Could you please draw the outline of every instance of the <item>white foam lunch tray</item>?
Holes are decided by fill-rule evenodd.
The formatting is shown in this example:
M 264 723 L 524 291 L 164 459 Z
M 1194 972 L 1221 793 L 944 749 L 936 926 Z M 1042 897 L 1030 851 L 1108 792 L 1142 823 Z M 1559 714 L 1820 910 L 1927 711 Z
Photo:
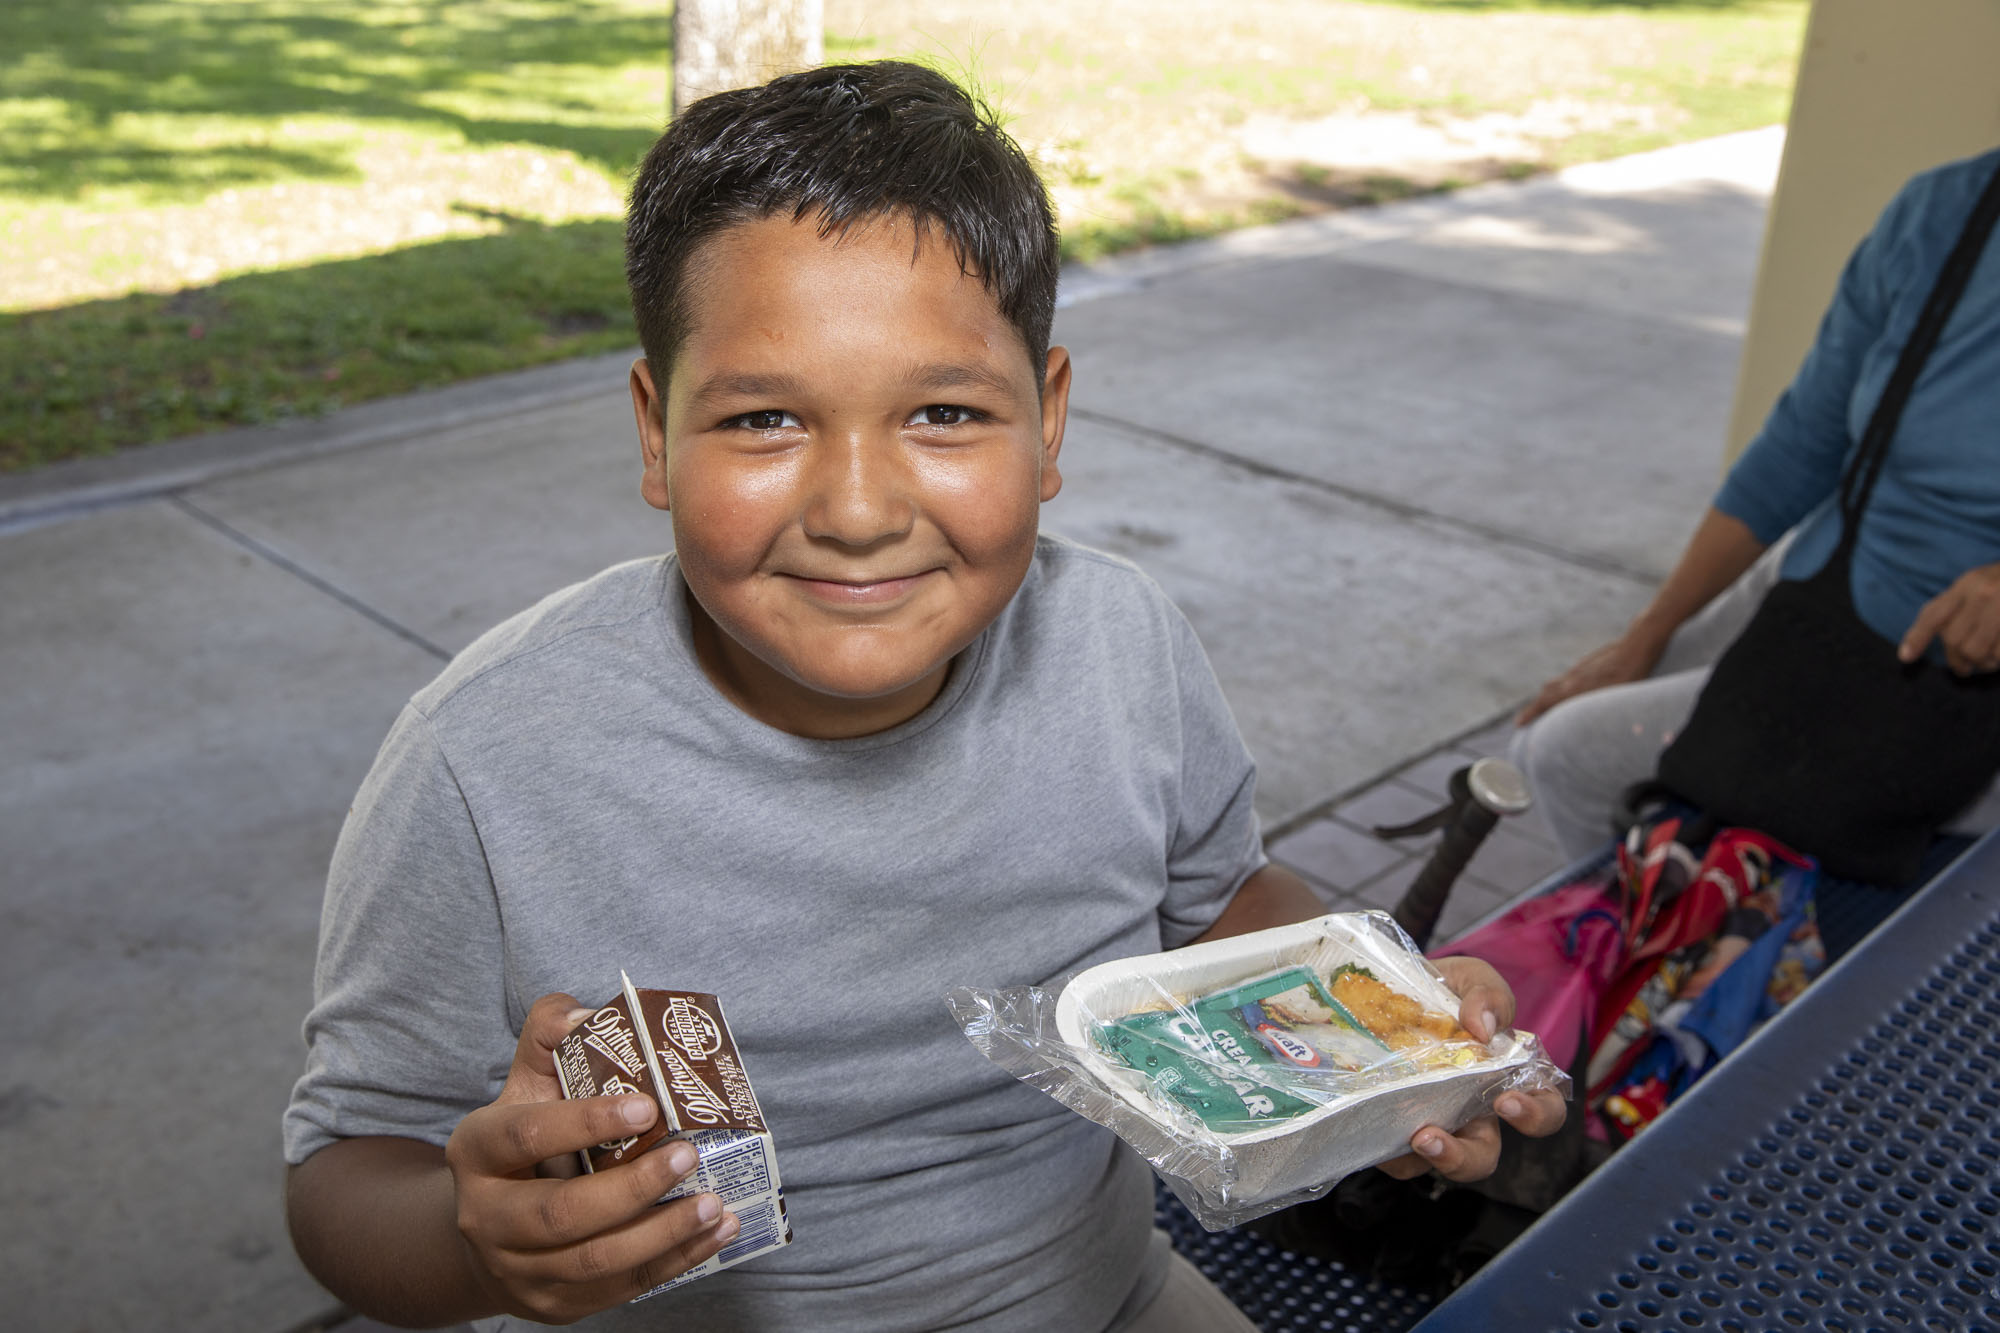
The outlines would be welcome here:
M 1087 1073 L 1134 1111 L 1169 1133 L 1205 1135 L 1222 1148 L 1233 1169 L 1227 1192 L 1230 1204 L 1248 1206 L 1334 1180 L 1407 1152 L 1412 1134 L 1427 1123 L 1454 1130 L 1485 1111 L 1489 1096 L 1535 1058 L 1535 1047 L 1510 1031 L 1488 1043 L 1490 1058 L 1474 1065 L 1425 1071 L 1389 1080 L 1300 1115 L 1238 1134 L 1213 1131 L 1151 1099 L 1146 1077 L 1101 1054 L 1091 1036 L 1095 1026 L 1145 1008 L 1157 1008 L 1167 995 L 1180 1003 L 1278 968 L 1304 964 L 1323 975 L 1346 962 L 1365 966 L 1379 979 L 1432 1008 L 1456 1015 L 1459 999 L 1415 956 L 1386 912 L 1336 913 L 1307 922 L 1099 965 L 1075 976 L 1058 998 L 1056 1021 L 1061 1040 L 1081 1054 Z

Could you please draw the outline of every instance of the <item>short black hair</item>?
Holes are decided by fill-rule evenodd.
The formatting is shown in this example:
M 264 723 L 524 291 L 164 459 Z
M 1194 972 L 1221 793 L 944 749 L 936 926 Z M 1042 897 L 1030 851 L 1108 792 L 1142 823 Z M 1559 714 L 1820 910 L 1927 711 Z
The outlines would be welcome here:
M 760 87 L 724 92 L 698 100 L 678 116 L 649 152 L 635 177 L 626 218 L 626 272 L 642 346 L 662 387 L 687 331 L 690 310 L 686 282 L 690 259 L 703 243 L 731 226 L 787 212 L 798 221 L 817 216 L 822 236 L 885 214 L 905 214 L 924 233 L 942 232 L 963 271 L 978 276 L 1023 341 L 1039 383 L 1048 348 L 1059 270 L 1058 235 L 1046 188 L 1028 159 L 986 106 L 945 76 L 920 64 L 886 61 L 825 66 L 780 77 Z

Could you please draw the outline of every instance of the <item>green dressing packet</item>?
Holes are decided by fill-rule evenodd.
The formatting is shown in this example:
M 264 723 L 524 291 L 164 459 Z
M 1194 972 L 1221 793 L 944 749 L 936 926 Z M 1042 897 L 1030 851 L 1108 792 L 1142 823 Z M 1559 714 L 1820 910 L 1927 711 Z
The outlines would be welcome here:
M 1207 1050 L 1202 1034 L 1189 1023 L 1184 1012 L 1140 1015 L 1101 1026 L 1097 1032 L 1098 1047 L 1112 1058 L 1147 1077 L 1154 1092 L 1181 1107 L 1210 1129 L 1219 1132 L 1242 1132 L 1312 1111 L 1316 1104 L 1260 1081 L 1254 1072 L 1234 1068 Z M 1149 1024 L 1148 1019 L 1170 1020 Z
M 1106 1054 L 1148 1078 L 1155 1092 L 1184 1108 L 1212 1131 L 1240 1132 L 1296 1117 L 1357 1089 L 1366 1074 L 1407 1064 L 1328 992 L 1321 978 L 1309 967 L 1292 966 L 1206 995 L 1176 1009 L 1136 1014 L 1098 1026 L 1095 1039 Z

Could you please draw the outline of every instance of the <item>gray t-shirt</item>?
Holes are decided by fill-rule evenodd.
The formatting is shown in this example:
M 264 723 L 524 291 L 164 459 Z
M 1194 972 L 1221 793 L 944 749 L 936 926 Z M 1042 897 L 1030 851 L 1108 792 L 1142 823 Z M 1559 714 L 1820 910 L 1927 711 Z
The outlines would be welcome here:
M 602 1003 L 627 969 L 637 984 L 719 994 L 774 1136 L 796 1242 L 785 1249 L 590 1322 L 589 1327 L 725 1330 L 1102 1330 L 1159 1284 L 1163 1257 L 1149 1243 L 1150 1175 L 1114 1138 L 982 1059 L 954 1026 L 941 999 L 950 987 L 1038 984 L 1104 961 L 1184 944 L 1207 928 L 1263 857 L 1252 802 L 1255 771 L 1192 629 L 1152 581 L 1126 562 L 1044 536 L 1021 591 L 957 661 L 940 696 L 916 718 L 887 732 L 839 742 L 802 739 L 750 719 L 713 688 L 694 658 L 684 583 L 672 556 L 621 565 L 549 598 L 480 638 L 403 710 L 354 803 L 330 868 L 304 1074 L 284 1119 L 287 1159 L 298 1163 L 337 1137 L 392 1135 L 442 1144 L 462 1117 L 498 1094 L 528 1006 L 551 990 Z

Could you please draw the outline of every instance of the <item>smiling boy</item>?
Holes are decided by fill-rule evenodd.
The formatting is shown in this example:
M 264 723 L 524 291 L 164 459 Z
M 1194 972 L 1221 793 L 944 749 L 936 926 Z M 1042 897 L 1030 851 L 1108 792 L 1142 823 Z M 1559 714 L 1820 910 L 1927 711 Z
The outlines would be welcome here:
M 1319 903 L 1261 854 L 1251 764 L 1192 631 L 1155 586 L 1130 565 L 1038 534 L 1039 505 L 1055 496 L 1071 367 L 1048 340 L 1058 262 L 1046 195 L 1019 150 L 947 80 L 906 64 L 821 69 L 698 103 L 655 145 L 634 186 L 627 259 L 645 354 L 631 374 L 647 500 L 672 516 L 674 555 L 620 566 L 549 598 L 480 638 L 403 711 L 354 804 L 330 873 L 305 1072 L 285 1119 L 293 1237 L 310 1270 L 354 1307 L 399 1323 L 598 1317 L 593 1327 L 722 1330 L 1224 1331 L 1250 1326 L 1153 1231 L 1147 1168 L 1104 1132 L 981 1059 L 951 1025 L 940 998 L 952 984 L 1039 984 L 1101 961 L 1317 915 Z M 550 1162 L 651 1123 L 644 1097 L 558 1101 L 548 1052 L 587 1001 L 609 995 L 621 966 L 640 982 L 719 993 L 778 1145 L 796 1243 L 642 1304 L 622 1303 L 730 1244 L 742 1224 L 708 1195 L 652 1206 L 692 1163 L 678 1147 L 581 1179 L 552 1179 Z M 1429 1166 L 1465 1177 L 1490 1171 L 1497 1133 L 1488 1121 L 1453 1136 L 1422 1130 Z M 1468 1025 L 1485 1036 L 1512 1001 L 1488 970 L 1457 963 Z M 1518 1096 L 1509 1119 L 1533 1133 L 1560 1123 L 1559 1100 Z
M 673 515 L 679 569 L 691 593 L 695 648 L 708 675 L 746 713 L 792 734 L 830 739 L 883 731 L 917 714 L 939 693 L 954 658 L 998 615 L 1020 586 L 1036 549 L 1038 507 L 1061 487 L 1057 464 L 1070 378 L 1066 351 L 1054 349 L 1040 380 L 980 279 L 965 272 L 950 246 L 900 215 L 861 219 L 834 236 L 788 215 L 739 222 L 702 250 L 703 285 L 728 297 L 703 306 L 662 387 L 643 360 L 631 375 L 644 456 L 646 500 Z

